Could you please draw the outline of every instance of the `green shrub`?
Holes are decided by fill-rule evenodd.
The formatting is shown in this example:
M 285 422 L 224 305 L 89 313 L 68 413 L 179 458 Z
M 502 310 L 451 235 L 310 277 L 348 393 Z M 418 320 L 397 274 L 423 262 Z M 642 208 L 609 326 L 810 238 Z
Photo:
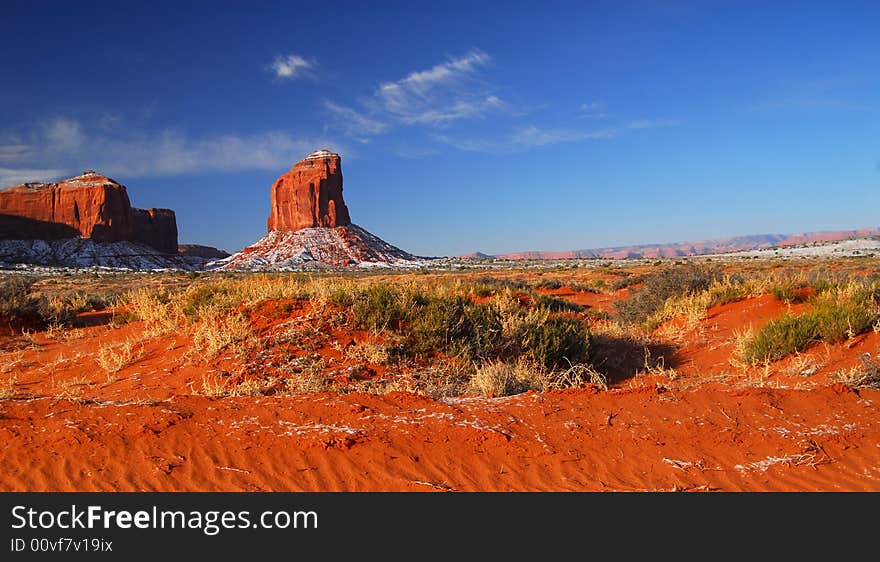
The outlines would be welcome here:
M 722 305 L 742 300 L 747 297 L 749 293 L 744 280 L 741 276 L 732 276 L 719 283 L 714 284 L 711 288 L 715 302 Z
M 493 355 L 499 347 L 502 328 L 499 314 L 492 308 L 483 304 L 473 304 L 469 299 L 462 297 L 433 297 L 419 304 L 418 300 L 408 315 L 407 340 L 407 348 L 418 355 L 437 350 L 469 360 Z
M 784 283 L 780 283 L 772 286 L 771 291 L 772 294 L 777 300 L 788 304 L 802 301 L 803 299 L 796 289 L 792 284 Z
M 746 343 L 743 354 L 743 358 L 746 362 L 754 364 L 766 361 L 775 361 L 796 352 L 803 351 L 808 345 L 819 337 L 819 323 L 816 317 L 810 314 L 794 315 L 786 313 L 780 317 L 769 321 L 751 340 Z
M 377 284 L 369 286 L 355 295 L 352 310 L 356 324 L 360 327 L 376 331 L 397 327 L 401 319 L 402 313 L 398 300 L 397 292 L 389 284 Z
M 569 283 L 568 286 L 571 290 L 578 292 L 585 292 L 590 293 L 597 294 L 601 292 L 601 287 L 604 287 L 604 280 L 598 280 L 592 284 L 575 282 Z
M 546 368 L 555 369 L 586 361 L 588 357 L 588 332 L 584 320 L 561 312 L 583 309 L 561 299 L 531 292 L 527 307 L 515 299 L 494 299 L 487 303 L 474 303 L 470 295 L 474 294 L 475 285 L 463 286 L 457 295 L 450 295 L 443 291 L 430 292 L 380 282 L 364 288 L 355 293 L 349 315 L 351 322 L 358 327 L 375 331 L 387 329 L 399 334 L 402 345 L 399 355 L 414 357 L 425 357 L 437 352 L 469 362 L 492 360 L 516 360 L 525 356 Z
M 45 326 L 52 324 L 70 325 L 80 313 L 105 308 L 107 304 L 99 295 L 90 294 L 80 290 L 65 293 L 48 295 L 42 292 L 33 290 L 38 279 L 32 277 L 14 276 L 0 277 L 0 319 L 12 324 L 19 324 Z
M 536 284 L 535 287 L 550 290 L 558 289 L 564 286 L 564 283 L 557 279 L 543 279 Z
M 824 303 L 809 314 L 815 317 L 818 324 L 818 333 L 821 339 L 829 343 L 837 343 L 864 332 L 871 328 L 876 320 L 876 314 L 862 304 L 850 302 Z
M 622 277 L 614 281 L 611 286 L 612 291 L 616 291 L 637 284 L 644 282 L 648 275 L 642 274 L 634 275 L 629 272 L 621 271 L 620 272 L 614 271 L 609 272 Z
M 743 359 L 752 364 L 764 361 L 774 361 L 803 350 L 813 341 L 824 341 L 830 343 L 838 343 L 871 329 L 880 317 L 877 306 L 880 296 L 878 287 L 870 285 L 854 292 L 847 298 L 830 294 L 825 298 L 815 300 L 811 311 L 797 316 L 786 314 L 767 323 L 746 345 L 743 352 Z
M 563 316 L 546 314 L 548 315 L 530 315 L 537 321 L 527 322 L 522 326 L 520 334 L 520 344 L 524 353 L 550 370 L 588 361 L 589 338 L 585 323 L 579 319 Z
M 335 285 L 331 290 L 328 296 L 328 301 L 331 305 L 342 308 L 347 308 L 353 305 L 354 301 L 354 296 L 349 288 L 341 285 Z
M 0 279 L 0 318 L 13 322 L 42 323 L 47 306 L 46 299 L 34 297 L 31 293 L 31 289 L 36 280 L 32 278 L 16 276 L 10 276 Z
M 213 307 L 228 308 L 228 304 L 230 299 L 230 288 L 215 284 L 207 284 L 209 285 L 193 286 L 184 293 L 182 310 L 183 314 L 191 321 L 198 319 L 201 310 L 206 308 Z
M 558 297 L 536 293 L 530 295 L 535 307 L 540 308 L 546 308 L 553 312 L 580 312 L 583 310 L 583 306 L 579 305 Z
M 832 280 L 825 278 L 819 278 L 811 282 L 811 286 L 813 287 L 817 294 L 817 295 L 821 295 L 833 289 L 836 285 Z
M 475 297 L 481 298 L 491 296 L 496 293 L 496 288 L 492 286 L 484 284 L 477 284 L 472 287 L 471 292 Z

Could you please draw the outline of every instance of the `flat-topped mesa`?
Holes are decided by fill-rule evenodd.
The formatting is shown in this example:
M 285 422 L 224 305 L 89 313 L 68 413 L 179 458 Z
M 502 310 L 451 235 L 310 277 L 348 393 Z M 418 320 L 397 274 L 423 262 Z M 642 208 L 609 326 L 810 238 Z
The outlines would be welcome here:
M 0 229 L 0 237 L 24 239 L 52 239 L 82 236 L 101 242 L 112 242 L 132 239 L 133 229 L 130 201 L 125 186 L 90 169 L 80 175 L 53 184 L 39 183 L 27 183 L 0 191 L 0 216 L 10 217 Z
M 330 151 L 322 149 L 314 151 L 276 180 L 271 189 L 271 214 L 267 222 L 268 232 L 277 231 L 295 231 L 305 228 L 346 226 L 351 224 L 349 212 L 342 195 L 343 181 L 340 156 Z
M 132 208 L 133 226 L 133 241 L 145 244 L 166 253 L 173 254 L 178 253 L 178 235 L 175 212 L 171 209 L 157 208 L 142 209 Z
M 136 209 L 132 206 L 125 186 L 93 170 L 87 170 L 80 175 L 54 183 L 26 183 L 0 191 L 0 240 L 52 240 L 81 237 L 98 242 L 120 242 L 125 241 L 142 243 L 169 254 L 177 254 L 177 228 L 175 213 L 168 209 Z

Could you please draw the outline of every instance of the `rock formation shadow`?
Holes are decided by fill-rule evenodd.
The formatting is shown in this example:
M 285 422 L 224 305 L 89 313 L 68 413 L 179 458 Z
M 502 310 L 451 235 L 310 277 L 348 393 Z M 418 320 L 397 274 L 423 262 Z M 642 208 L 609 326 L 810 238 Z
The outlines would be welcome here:
M 79 237 L 80 232 L 67 224 L 44 221 L 10 214 L 0 213 L 0 239 L 16 239 L 20 240 L 33 239 L 59 239 Z
M 590 350 L 591 361 L 595 369 L 607 376 L 609 383 L 618 382 L 632 378 L 640 373 L 644 373 L 650 367 L 676 368 L 679 362 L 674 357 L 675 346 L 665 344 L 647 343 L 635 339 L 623 337 L 612 337 L 604 334 L 592 335 Z

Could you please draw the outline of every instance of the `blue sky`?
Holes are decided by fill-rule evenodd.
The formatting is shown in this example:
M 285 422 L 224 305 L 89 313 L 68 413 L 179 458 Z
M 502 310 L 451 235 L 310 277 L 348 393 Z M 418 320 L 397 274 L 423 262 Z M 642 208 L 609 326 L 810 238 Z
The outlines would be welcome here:
M 0 185 L 68 176 L 93 167 L 127 185 L 134 205 L 170 207 L 177 212 L 180 240 L 236 250 L 264 236 L 271 182 L 314 148 L 329 147 L 343 154 L 344 192 L 353 221 L 397 246 L 422 255 L 455 255 L 477 251 L 563 250 L 763 233 L 856 228 L 880 224 L 880 5 L 875 2 L 307 2 L 113 3 L 8 1 L 4 3 L 4 46 L 0 54 Z

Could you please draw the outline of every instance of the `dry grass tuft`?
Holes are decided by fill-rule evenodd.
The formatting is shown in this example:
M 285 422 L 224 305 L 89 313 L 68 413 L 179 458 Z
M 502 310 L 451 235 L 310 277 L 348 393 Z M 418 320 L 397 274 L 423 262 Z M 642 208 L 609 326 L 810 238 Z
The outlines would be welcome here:
M 0 400 L 4 400 L 11 399 L 15 396 L 15 389 L 17 378 L 14 376 L 6 379 L 4 382 L 0 383 Z
M 665 364 L 665 357 L 661 356 L 657 358 L 653 358 L 650 350 L 648 346 L 644 346 L 644 365 L 645 373 L 650 375 L 664 377 L 670 381 L 674 381 L 680 377 L 679 373 L 673 368 L 667 368 Z
M 143 288 L 127 293 L 117 305 L 125 307 L 129 315 L 144 322 L 144 334 L 148 337 L 154 337 L 164 335 L 176 331 L 181 324 L 181 312 L 178 303 L 172 299 L 168 293 L 147 288 Z
M 853 389 L 859 388 L 880 389 L 880 363 L 871 359 L 871 355 L 867 353 L 859 357 L 861 364 L 848 370 L 835 373 L 834 378 L 839 382 Z
M 522 361 L 512 364 L 501 361 L 492 361 L 479 366 L 470 380 L 471 387 L 482 395 L 489 397 L 506 396 L 524 392 L 538 385 L 539 374 L 537 365 Z
M 551 371 L 538 362 L 525 358 L 521 358 L 516 362 L 490 361 L 480 365 L 470 377 L 469 386 L 480 394 L 489 397 L 507 396 L 533 390 L 537 391 L 554 390 L 569 388 L 579 388 L 591 383 L 604 390 L 608 389 L 607 378 L 587 364 L 575 364 L 564 370 Z
M 363 362 L 380 365 L 386 364 L 390 361 L 391 357 L 387 346 L 370 343 L 362 343 L 344 348 L 344 355 L 348 358 L 356 362 Z
M 136 343 L 132 340 L 127 340 L 120 344 L 103 346 L 99 348 L 96 360 L 97 364 L 108 374 L 114 374 L 126 367 L 134 363 L 142 357 L 144 353 L 142 344 L 139 349 L 135 349 Z
M 330 382 L 324 373 L 327 365 L 325 359 L 317 355 L 310 355 L 296 358 L 282 368 L 294 374 L 284 382 L 288 391 L 293 394 L 312 393 L 323 392 L 329 390 Z
M 56 386 L 61 390 L 55 394 L 54 398 L 61 400 L 67 400 L 80 403 L 84 402 L 83 395 L 86 387 L 90 386 L 94 384 L 85 377 L 81 376 L 59 382 Z
M 189 353 L 198 354 L 202 359 L 207 360 L 214 358 L 224 349 L 229 348 L 236 354 L 241 354 L 256 343 L 256 339 L 252 331 L 249 321 L 242 315 L 236 312 L 228 313 L 212 307 L 201 309 L 193 336 L 193 346 Z

